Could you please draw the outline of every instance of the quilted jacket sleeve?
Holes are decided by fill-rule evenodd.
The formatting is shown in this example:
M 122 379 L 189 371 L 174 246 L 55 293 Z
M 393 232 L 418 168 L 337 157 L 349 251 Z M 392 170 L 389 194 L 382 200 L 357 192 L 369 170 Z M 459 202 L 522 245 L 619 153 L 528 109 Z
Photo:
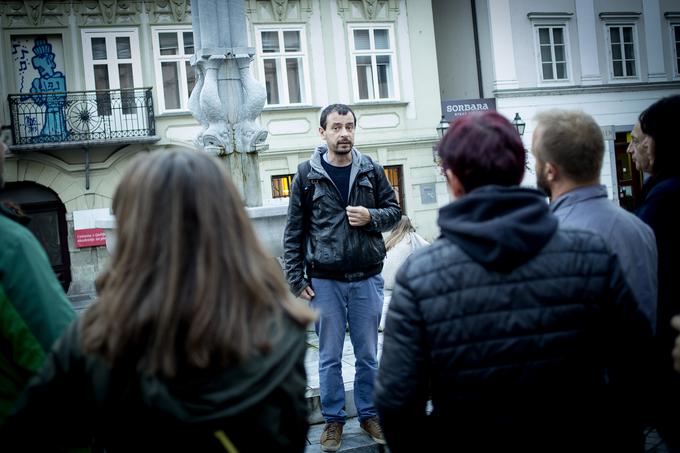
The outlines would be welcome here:
M 424 321 L 417 301 L 408 286 L 407 270 L 402 268 L 397 277 L 386 322 L 383 350 L 375 390 L 375 402 L 386 438 L 392 452 L 407 451 L 418 451 L 417 446 L 410 444 L 414 436 L 422 441 L 426 426 L 426 406 L 429 390 L 428 372 L 429 368 L 428 352 L 426 346 Z M 422 433 L 416 436 L 412 433 Z

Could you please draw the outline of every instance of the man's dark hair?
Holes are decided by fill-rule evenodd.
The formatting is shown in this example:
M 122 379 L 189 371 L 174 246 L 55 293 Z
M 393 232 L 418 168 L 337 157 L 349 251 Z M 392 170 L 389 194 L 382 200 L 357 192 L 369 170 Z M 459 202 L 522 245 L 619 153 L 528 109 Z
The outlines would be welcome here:
M 344 104 L 332 104 L 323 109 L 320 118 L 320 127 L 325 130 L 327 122 L 327 116 L 332 113 L 336 112 L 341 115 L 346 115 L 350 112 L 354 118 L 355 126 L 357 122 L 356 116 L 352 109 L 348 106 Z
M 525 167 L 525 151 L 520 137 L 513 125 L 504 117 L 493 111 L 474 113 L 461 117 L 454 121 L 439 145 L 438 152 L 444 169 L 450 169 L 460 181 L 466 192 L 485 185 L 495 185 L 510 186 L 519 184 L 523 178 Z
M 638 118 L 642 132 L 652 138 L 654 142 L 654 150 L 652 172 L 654 176 L 676 175 L 680 174 L 680 152 L 677 148 L 675 136 L 680 116 L 680 94 L 660 99 L 641 113 Z

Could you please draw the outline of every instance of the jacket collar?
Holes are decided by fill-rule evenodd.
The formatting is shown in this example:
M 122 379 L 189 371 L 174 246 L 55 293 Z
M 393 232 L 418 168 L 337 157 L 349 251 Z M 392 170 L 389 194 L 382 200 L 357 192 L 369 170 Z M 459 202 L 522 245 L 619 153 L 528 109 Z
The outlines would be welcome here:
M 551 202 L 550 207 L 551 212 L 555 212 L 559 210 L 579 203 L 586 200 L 600 198 L 607 198 L 607 190 L 605 185 L 593 185 L 591 186 L 580 187 L 567 192 Z
M 327 145 L 323 144 L 318 146 L 314 151 L 310 159 L 311 170 L 308 175 L 308 179 L 319 179 L 325 177 L 330 178 L 320 162 L 324 155 L 328 150 Z M 353 181 L 356 176 L 361 173 L 365 173 L 373 170 L 374 166 L 368 159 L 363 159 L 363 155 L 354 147 L 352 149 L 352 161 L 351 180 Z

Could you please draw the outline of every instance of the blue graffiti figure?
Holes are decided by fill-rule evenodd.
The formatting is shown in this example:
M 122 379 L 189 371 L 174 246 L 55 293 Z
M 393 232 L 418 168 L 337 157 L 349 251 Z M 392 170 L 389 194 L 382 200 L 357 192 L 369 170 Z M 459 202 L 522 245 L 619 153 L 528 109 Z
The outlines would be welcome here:
M 32 65 L 39 73 L 40 77 L 35 78 L 32 82 L 30 93 L 37 93 L 30 96 L 35 103 L 46 108 L 43 125 L 40 136 L 47 138 L 51 141 L 60 141 L 65 139 L 68 135 L 64 110 L 66 99 L 66 80 L 63 73 L 56 71 L 55 55 L 52 51 L 52 46 L 45 37 L 39 37 L 34 40 Z

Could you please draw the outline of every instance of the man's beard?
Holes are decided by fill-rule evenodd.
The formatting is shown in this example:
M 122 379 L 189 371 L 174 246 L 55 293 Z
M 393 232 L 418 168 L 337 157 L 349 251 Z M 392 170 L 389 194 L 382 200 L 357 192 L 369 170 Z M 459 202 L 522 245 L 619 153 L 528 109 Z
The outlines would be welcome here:
M 548 181 L 544 174 L 544 167 L 536 167 L 537 179 L 537 188 L 544 192 L 547 197 L 552 198 L 551 189 Z
M 336 145 L 335 153 L 338 154 L 349 154 L 351 151 L 353 146 L 352 142 L 341 142 Z M 348 145 L 346 149 L 341 149 L 341 145 L 344 146 Z

